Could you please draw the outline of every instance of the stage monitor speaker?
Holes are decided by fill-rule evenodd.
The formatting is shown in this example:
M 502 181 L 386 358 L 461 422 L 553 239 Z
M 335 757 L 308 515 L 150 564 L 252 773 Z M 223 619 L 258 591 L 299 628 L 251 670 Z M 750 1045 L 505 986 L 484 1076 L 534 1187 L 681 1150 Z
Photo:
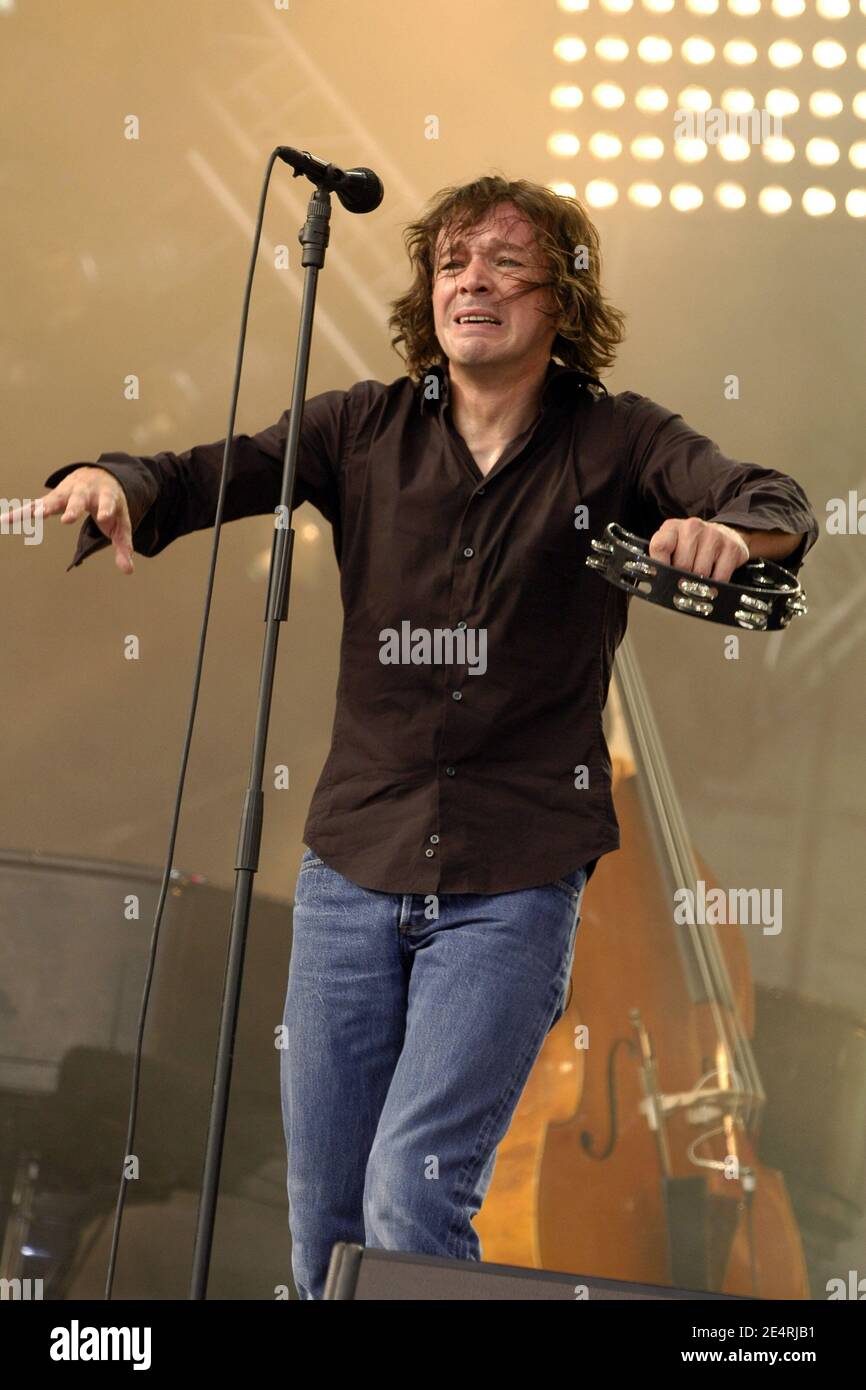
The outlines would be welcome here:
M 747 1301 L 736 1296 L 517 1267 L 364 1248 L 358 1244 L 342 1242 L 334 1245 L 323 1299 L 334 1300 L 416 1300 L 489 1301 L 496 1300 L 720 1300 Z

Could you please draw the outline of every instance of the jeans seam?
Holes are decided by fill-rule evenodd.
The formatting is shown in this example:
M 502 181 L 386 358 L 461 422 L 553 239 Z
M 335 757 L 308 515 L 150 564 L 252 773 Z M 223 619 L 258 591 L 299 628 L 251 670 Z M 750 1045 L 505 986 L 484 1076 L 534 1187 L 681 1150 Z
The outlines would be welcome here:
M 483 1169 L 478 1160 L 483 1156 L 484 1137 L 489 1134 L 517 1088 L 519 1079 L 533 1053 L 538 1054 L 538 1038 L 540 1034 L 542 1046 L 546 1034 L 539 1028 L 528 1043 L 524 1053 L 519 1060 L 505 1089 L 498 1102 L 489 1112 L 478 1134 L 471 1159 L 467 1161 L 456 1180 L 451 1199 L 452 1217 L 447 1240 L 447 1249 L 450 1255 L 454 1247 L 465 1239 L 465 1235 L 457 1228 L 455 1220 L 456 1213 L 464 1214 L 467 1200 L 472 1194 Z

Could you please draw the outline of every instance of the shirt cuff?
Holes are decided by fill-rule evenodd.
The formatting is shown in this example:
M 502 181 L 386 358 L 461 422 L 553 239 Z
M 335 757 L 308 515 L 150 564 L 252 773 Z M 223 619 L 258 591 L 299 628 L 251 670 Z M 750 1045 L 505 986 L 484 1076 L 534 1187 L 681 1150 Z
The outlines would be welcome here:
M 100 467 L 111 473 L 121 485 L 125 494 L 130 515 L 134 550 L 138 550 L 136 543 L 136 530 L 153 503 L 155 495 L 155 484 L 147 474 L 143 475 L 140 467 L 130 463 L 110 462 L 110 455 L 101 455 L 98 461 L 82 461 L 62 466 L 50 474 L 42 483 L 45 488 L 53 488 L 67 475 L 79 467 Z M 88 515 L 81 527 L 72 561 L 67 567 L 66 572 L 82 563 L 86 558 L 111 544 L 110 539 L 103 534 L 92 517 Z
M 784 521 L 777 515 L 762 515 L 762 508 L 756 508 L 750 512 L 745 512 L 740 508 L 733 506 L 707 519 L 714 522 L 745 530 L 756 530 L 767 531 L 778 530 L 794 534 L 803 532 L 802 539 L 791 553 L 775 562 L 796 576 L 808 551 L 818 538 L 818 525 L 815 516 L 811 512 L 804 512 L 799 523 L 792 516 L 791 510 L 787 509 Z

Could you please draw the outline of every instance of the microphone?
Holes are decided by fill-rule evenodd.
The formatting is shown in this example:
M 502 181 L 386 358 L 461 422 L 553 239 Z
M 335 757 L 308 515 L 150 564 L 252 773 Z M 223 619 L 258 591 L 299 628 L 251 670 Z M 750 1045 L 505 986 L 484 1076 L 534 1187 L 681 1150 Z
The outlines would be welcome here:
M 289 146 L 279 146 L 276 151 L 277 156 L 295 170 L 293 177 L 305 176 L 318 186 L 323 186 L 336 193 L 343 207 L 354 213 L 367 213 L 379 206 L 384 196 L 384 189 L 381 181 L 374 171 L 364 167 L 344 170 L 335 165 L 316 158 L 306 151 L 299 151 Z

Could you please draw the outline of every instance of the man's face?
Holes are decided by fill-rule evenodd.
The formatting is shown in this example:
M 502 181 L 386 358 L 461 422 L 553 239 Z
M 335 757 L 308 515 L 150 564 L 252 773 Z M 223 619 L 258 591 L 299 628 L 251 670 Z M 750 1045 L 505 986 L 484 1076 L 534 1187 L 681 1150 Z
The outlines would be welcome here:
M 453 244 L 447 242 L 448 228 L 439 235 L 434 263 L 432 302 L 437 339 L 450 362 L 469 367 L 548 359 L 556 332 L 555 323 L 541 311 L 555 307 L 551 290 L 541 285 L 550 275 L 536 243 L 532 224 L 517 207 L 508 202 L 497 207 Z M 497 323 L 461 322 L 462 315 L 491 315 Z M 526 290 L 521 281 L 538 281 L 537 289 Z

